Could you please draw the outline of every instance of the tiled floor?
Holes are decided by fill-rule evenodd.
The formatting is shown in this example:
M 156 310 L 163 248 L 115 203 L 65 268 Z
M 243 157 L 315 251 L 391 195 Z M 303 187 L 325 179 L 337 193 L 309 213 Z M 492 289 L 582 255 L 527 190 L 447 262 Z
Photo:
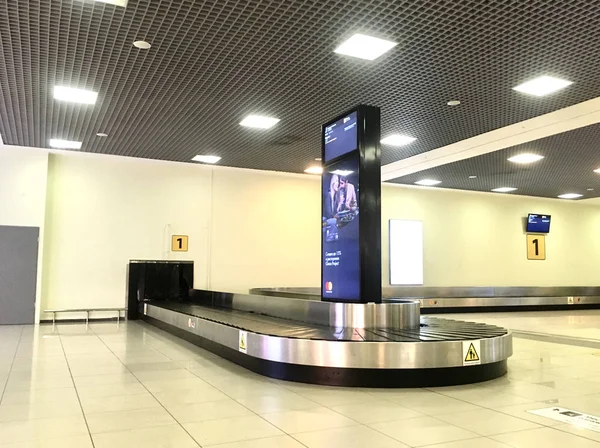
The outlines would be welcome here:
M 75 325 L 0 327 L 0 448 L 68 448 L 171 447 L 272 448 L 433 447 L 444 448 L 561 447 L 575 448 L 600 447 L 600 433 L 530 414 L 526 411 L 556 405 L 600 416 L 600 349 L 515 338 L 509 374 L 498 380 L 470 386 L 423 389 L 390 390 L 334 388 L 271 380 L 254 374 L 144 323 Z M 555 332 L 578 335 L 577 322 L 581 323 L 587 337 L 594 336 L 593 327 L 600 328 L 600 313 L 550 315 Z M 499 315 L 489 320 L 504 324 L 516 322 L 526 328 L 525 316 L 515 314 L 503 318 Z M 543 322 L 543 315 L 535 314 L 529 318 Z

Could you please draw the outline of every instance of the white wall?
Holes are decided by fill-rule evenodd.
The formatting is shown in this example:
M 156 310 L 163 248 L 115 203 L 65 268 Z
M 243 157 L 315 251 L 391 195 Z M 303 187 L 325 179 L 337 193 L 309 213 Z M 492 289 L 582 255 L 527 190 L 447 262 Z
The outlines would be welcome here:
M 320 276 L 320 178 L 316 177 L 75 153 L 62 153 L 50 155 L 44 269 L 43 307 L 124 306 L 126 293 L 126 267 L 129 259 L 191 259 L 195 261 L 195 287 L 244 292 L 253 287 L 272 286 L 318 286 Z M 416 219 L 424 222 L 425 286 L 452 286 L 599 285 L 600 279 L 596 272 L 600 262 L 600 207 L 595 204 L 504 195 L 406 187 L 386 184 L 383 188 L 382 208 L 383 222 L 383 284 L 389 283 L 387 231 L 389 219 Z M 522 219 L 529 212 L 553 214 L 552 231 L 547 237 L 547 261 L 527 261 Z M 190 235 L 190 251 L 180 256 L 169 251 L 170 234 Z
M 38 227 L 40 231 L 40 241 L 38 249 L 38 261 L 36 299 L 36 320 L 38 319 L 42 293 L 42 263 L 44 251 L 44 227 L 46 200 L 46 190 L 48 166 L 48 153 L 43 150 L 10 146 L 10 147 L 0 145 L 0 225 L 32 227 Z

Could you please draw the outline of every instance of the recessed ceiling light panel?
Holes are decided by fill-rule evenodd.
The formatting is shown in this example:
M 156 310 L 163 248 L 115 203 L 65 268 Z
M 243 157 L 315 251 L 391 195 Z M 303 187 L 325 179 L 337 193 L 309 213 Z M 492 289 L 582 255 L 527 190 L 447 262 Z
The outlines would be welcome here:
M 331 174 L 333 174 L 344 177 L 349 175 L 353 173 L 353 171 L 349 170 L 336 170 L 331 172 Z
M 217 156 L 205 155 L 197 155 L 191 160 L 193 161 L 210 164 L 214 164 L 221 160 L 221 157 Z
M 422 180 L 416 181 L 415 184 L 423 186 L 433 186 L 437 185 L 441 183 L 441 181 L 432 179 L 424 179 Z
M 473 175 L 469 176 L 469 179 L 475 179 L 478 177 L 476 175 Z
M 82 143 L 82 142 L 75 141 L 71 141 L 59 139 L 50 139 L 50 145 L 52 148 L 63 149 L 81 149 Z
M 558 196 L 558 198 L 565 199 L 575 199 L 579 198 L 583 196 L 582 194 L 572 193 L 565 193 L 567 194 L 562 194 Z
M 523 83 L 513 88 L 516 91 L 540 97 L 550 94 L 567 87 L 573 83 L 570 81 L 548 76 L 542 76 Z
M 496 188 L 491 190 L 492 192 L 505 193 L 512 192 L 517 190 L 517 188 L 511 187 L 499 187 L 501 188 Z
M 358 58 L 372 61 L 393 48 L 397 45 L 397 43 L 374 37 L 361 34 L 355 34 L 339 46 L 334 51 L 335 53 Z
M 99 93 L 88 90 L 67 87 L 61 86 L 54 86 L 54 99 L 64 101 L 82 104 L 95 104 Z
M 103 138 L 109 137 L 108 136 L 108 134 L 104 133 L 97 133 L 96 136 Z
M 447 105 L 450 106 L 456 106 L 461 104 L 461 101 L 459 100 L 451 100 L 447 102 Z
M 381 140 L 381 143 L 392 146 L 404 146 L 414 142 L 416 138 L 405 135 L 393 134 Z
M 312 166 L 314 167 L 310 167 L 304 170 L 305 173 L 310 174 L 314 174 L 319 175 L 323 173 L 323 168 L 319 166 Z
M 508 158 L 507 160 L 514 163 L 522 164 L 526 164 L 535 162 L 540 160 L 544 158 L 544 156 L 528 153 L 524 153 Z
M 256 115 L 249 115 L 240 122 L 239 124 L 243 126 L 248 127 L 264 129 L 268 129 L 276 125 L 281 119 L 271 117 Z
M 595 168 L 594 172 L 600 174 L 600 168 L 596 169 Z
M 126 7 L 128 2 L 128 0 L 94 0 L 97 2 L 110 4 L 122 7 Z
M 139 41 L 135 41 L 133 44 L 136 48 L 143 49 L 149 49 L 151 48 L 151 44 L 149 42 L 141 40 L 137 40 Z

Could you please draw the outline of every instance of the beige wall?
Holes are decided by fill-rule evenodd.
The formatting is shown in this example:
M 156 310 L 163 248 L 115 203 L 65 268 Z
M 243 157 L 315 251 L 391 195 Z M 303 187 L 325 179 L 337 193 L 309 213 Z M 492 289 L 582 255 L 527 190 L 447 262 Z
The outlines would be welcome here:
M 407 187 L 384 184 L 382 195 L 383 285 L 389 284 L 388 237 L 388 219 L 415 219 L 424 221 L 424 281 L 426 286 L 600 286 L 600 206 L 583 202 L 537 198 L 510 195 Z M 526 259 L 526 247 L 523 218 L 529 213 L 544 213 L 552 215 L 551 233 L 546 236 L 547 259 L 543 261 L 530 261 Z
M 245 292 L 253 286 L 318 286 L 320 276 L 320 178 L 315 177 L 84 154 L 63 153 L 50 155 L 44 271 L 43 307 L 123 306 L 125 300 L 126 267 L 129 259 L 191 259 L 195 261 L 195 287 Z M 388 284 L 387 225 L 390 218 L 418 219 L 424 221 L 425 284 L 441 286 L 492 285 L 598 285 L 600 281 L 596 271 L 600 263 L 600 206 L 584 203 L 513 196 L 405 187 L 386 184 L 383 188 L 383 284 Z M 547 261 L 526 261 L 522 219 L 529 211 L 553 214 L 552 232 L 547 237 Z M 169 252 L 170 234 L 190 235 L 190 252 L 181 256 Z

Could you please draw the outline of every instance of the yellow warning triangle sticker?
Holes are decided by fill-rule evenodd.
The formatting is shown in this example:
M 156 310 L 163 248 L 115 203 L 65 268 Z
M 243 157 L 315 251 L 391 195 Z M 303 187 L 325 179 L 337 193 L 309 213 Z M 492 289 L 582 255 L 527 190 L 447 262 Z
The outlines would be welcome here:
M 246 350 L 246 344 L 244 335 L 242 334 L 240 338 L 239 348 L 242 350 Z
M 473 343 L 471 343 L 468 350 L 465 358 L 465 362 L 470 362 L 479 361 L 480 359 L 474 346 Z

